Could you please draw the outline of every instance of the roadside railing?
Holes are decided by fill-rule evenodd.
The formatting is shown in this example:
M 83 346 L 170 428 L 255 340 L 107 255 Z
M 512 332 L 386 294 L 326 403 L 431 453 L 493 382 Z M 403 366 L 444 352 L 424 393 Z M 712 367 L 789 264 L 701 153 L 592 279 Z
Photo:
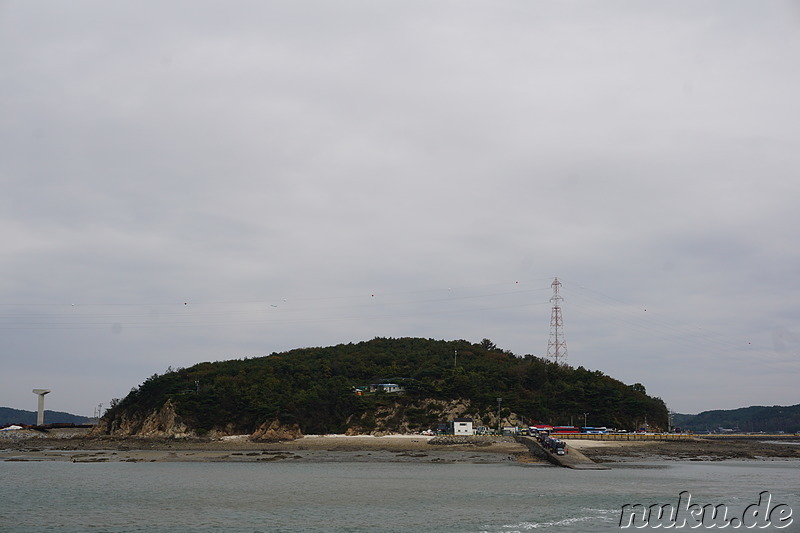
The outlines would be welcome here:
M 692 440 L 696 436 L 692 434 L 679 434 L 675 433 L 653 434 L 632 433 L 618 434 L 601 434 L 569 433 L 551 433 L 550 436 L 561 439 L 592 440 L 627 441 L 644 441 L 651 440 L 655 441 L 670 440 Z

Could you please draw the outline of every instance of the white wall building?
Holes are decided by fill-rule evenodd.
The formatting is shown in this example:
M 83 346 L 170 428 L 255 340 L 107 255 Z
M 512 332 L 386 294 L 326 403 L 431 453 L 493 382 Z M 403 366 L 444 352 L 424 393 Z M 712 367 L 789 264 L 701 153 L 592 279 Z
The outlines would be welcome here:
M 404 388 L 398 384 L 392 383 L 375 383 L 370 385 L 370 392 L 382 392 L 391 393 L 400 392 L 404 392 Z
M 473 418 L 455 418 L 452 422 L 453 435 L 474 435 L 473 422 Z

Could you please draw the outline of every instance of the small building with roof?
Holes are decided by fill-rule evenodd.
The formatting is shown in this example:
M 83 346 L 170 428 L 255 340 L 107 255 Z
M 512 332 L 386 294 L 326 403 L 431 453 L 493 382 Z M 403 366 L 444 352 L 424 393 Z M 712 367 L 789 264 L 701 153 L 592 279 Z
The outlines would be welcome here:
M 369 386 L 371 392 L 381 392 L 390 393 L 403 392 L 404 388 L 400 385 L 396 383 L 374 383 Z
M 454 418 L 451 423 L 452 435 L 468 435 L 470 436 L 474 435 L 473 420 L 472 418 Z

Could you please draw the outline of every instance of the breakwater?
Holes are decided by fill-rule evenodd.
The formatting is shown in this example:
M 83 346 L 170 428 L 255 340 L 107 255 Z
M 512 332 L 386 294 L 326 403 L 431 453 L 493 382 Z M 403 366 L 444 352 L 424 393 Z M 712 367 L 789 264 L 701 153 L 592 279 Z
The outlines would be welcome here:
M 527 447 L 533 455 L 546 460 L 555 465 L 568 468 L 583 470 L 607 470 L 608 467 L 596 463 L 578 451 L 570 448 L 565 455 L 556 455 L 547 450 L 534 438 L 530 437 L 520 436 L 515 439 Z

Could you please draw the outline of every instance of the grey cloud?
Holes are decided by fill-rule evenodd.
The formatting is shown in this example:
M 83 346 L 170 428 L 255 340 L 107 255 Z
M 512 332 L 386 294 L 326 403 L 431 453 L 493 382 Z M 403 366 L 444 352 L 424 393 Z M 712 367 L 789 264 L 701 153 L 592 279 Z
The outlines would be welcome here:
M 555 275 L 563 279 L 570 362 L 644 384 L 678 411 L 794 402 L 792 334 L 796 336 L 797 131 L 797 10 L 789 3 L 714 2 L 699 4 L 608 2 L 599 7 L 556 2 L 488 4 L 484 2 L 229 2 L 172 2 L 144 8 L 134 3 L 79 2 L 62 5 L 4 3 L 0 9 L 0 176 L 4 194 L 0 196 L 0 329 L 0 366 L 16 385 L 0 390 L 0 405 L 26 408 L 33 385 L 33 368 L 70 368 L 58 391 L 65 409 L 83 413 L 169 366 L 389 335 L 491 340 L 518 353 L 546 353 L 549 319 L 549 283 Z M 730 387 L 751 374 L 747 387 Z

